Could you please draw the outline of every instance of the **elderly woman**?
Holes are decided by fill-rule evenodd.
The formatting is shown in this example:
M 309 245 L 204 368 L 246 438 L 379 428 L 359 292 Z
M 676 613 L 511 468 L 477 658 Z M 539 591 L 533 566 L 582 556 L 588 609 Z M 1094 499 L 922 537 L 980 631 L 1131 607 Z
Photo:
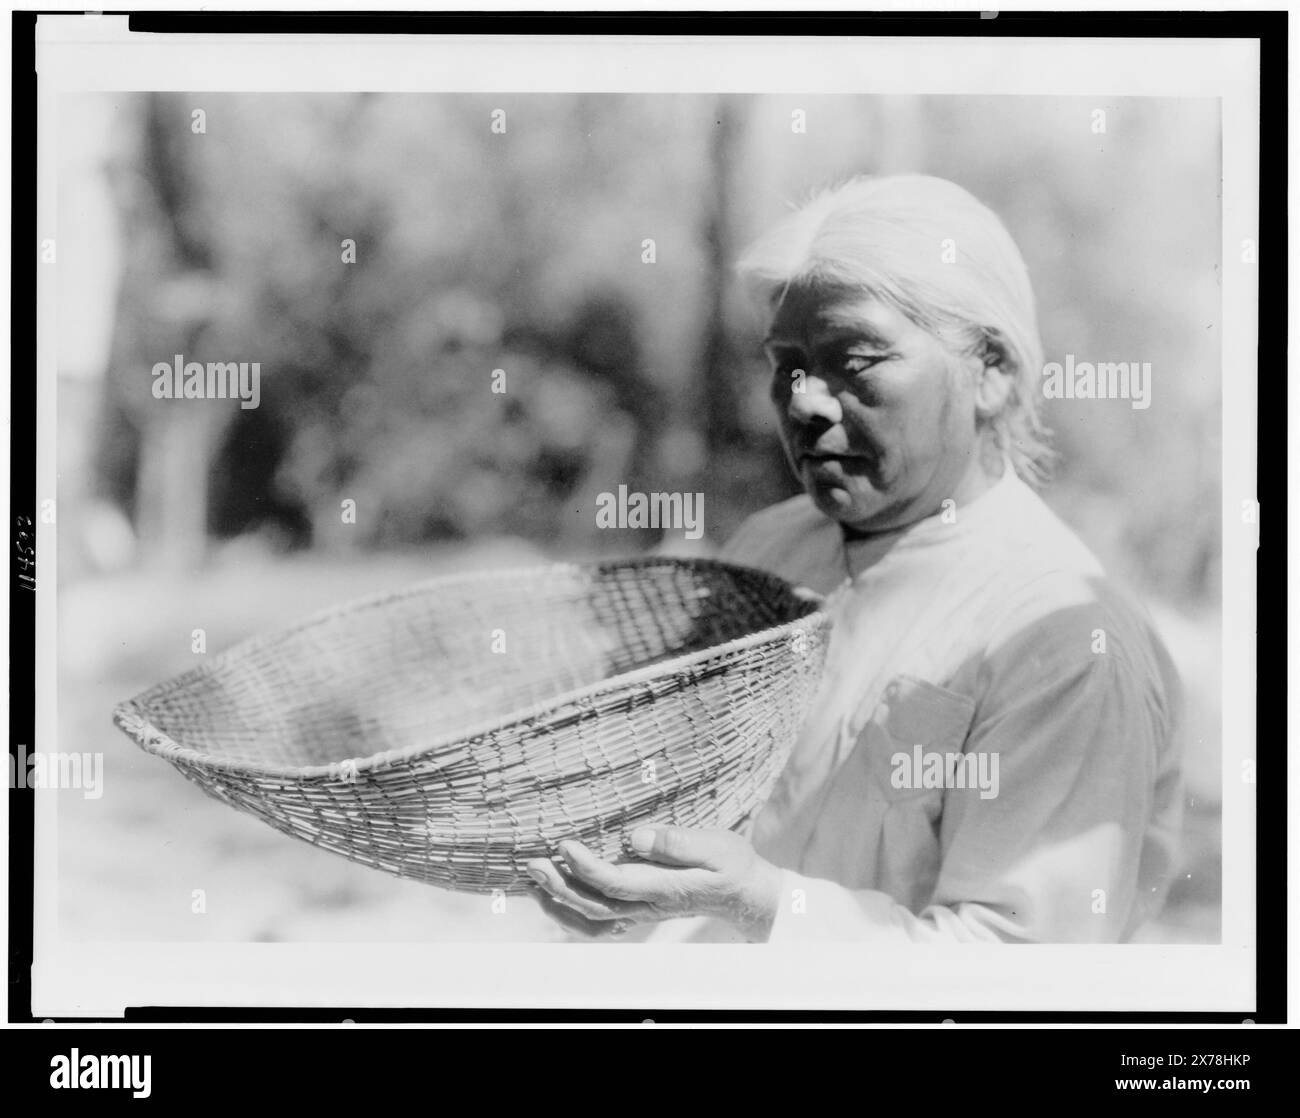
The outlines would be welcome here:
M 822 692 L 772 795 L 744 833 L 658 826 L 631 835 L 639 860 L 607 864 L 576 842 L 562 843 L 563 864 L 530 863 L 551 914 L 585 935 L 626 934 L 634 925 L 663 922 L 655 939 L 1079 942 L 1124 940 L 1160 904 L 1169 882 L 1182 803 L 1176 751 L 1177 681 L 1169 659 L 1144 614 L 1115 593 L 1097 560 L 1033 492 L 1047 454 L 1037 413 L 1042 365 L 1031 288 L 1021 254 L 995 215 L 959 187 L 933 177 L 860 178 L 817 197 L 751 248 L 740 267 L 767 307 L 771 391 L 787 456 L 806 493 L 761 512 L 742 525 L 721 558 L 768 570 L 829 597 L 834 627 Z

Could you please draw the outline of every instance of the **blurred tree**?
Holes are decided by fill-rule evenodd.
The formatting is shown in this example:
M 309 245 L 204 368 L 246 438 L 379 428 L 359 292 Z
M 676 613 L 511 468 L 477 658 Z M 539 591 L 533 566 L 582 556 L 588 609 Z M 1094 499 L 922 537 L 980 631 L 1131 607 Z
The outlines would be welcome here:
M 592 533 L 594 494 L 617 487 L 705 490 L 708 533 L 717 540 L 757 507 L 791 493 L 766 392 L 758 324 L 746 315 L 731 269 L 739 248 L 814 188 L 865 171 L 924 171 L 959 181 L 1002 215 L 1029 261 L 1048 355 L 1152 362 L 1157 392 L 1151 409 L 1052 405 L 1063 461 L 1054 501 L 1110 562 L 1143 584 L 1188 601 L 1217 598 L 1217 433 L 1216 236 L 1186 236 L 1187 230 L 1218 229 L 1213 105 L 1126 101 L 1109 104 L 1110 133 L 1091 132 L 1091 102 L 1070 98 L 878 98 L 843 96 L 165 95 L 124 101 L 129 123 L 118 183 L 127 226 L 124 271 L 99 460 L 154 557 L 197 555 L 205 537 L 272 528 L 286 541 L 341 548 L 510 532 L 569 549 L 639 549 L 649 537 Z M 148 369 L 178 353 L 197 360 L 258 360 L 265 378 L 259 415 L 150 399 Z M 203 103 L 207 134 L 191 134 L 189 110 Z M 359 501 L 357 525 L 341 523 L 341 500 Z M 659 248 L 653 267 L 640 258 L 646 237 Z M 504 370 L 508 392 L 491 392 L 494 369 Z M 506 112 L 506 132 L 490 128 L 495 111 Z
M 731 270 L 737 253 L 733 231 L 735 204 L 733 176 L 741 143 L 742 111 L 734 96 L 721 96 L 714 101 L 715 126 L 709 148 L 707 188 L 704 194 L 700 219 L 700 236 L 705 254 L 703 343 L 695 384 L 700 406 L 692 409 L 702 424 L 702 441 L 710 460 L 734 451 L 746 435 L 736 378 L 738 373 L 733 324 L 730 320 L 727 296 L 732 287 Z
M 148 274 L 152 288 L 145 313 L 123 319 L 115 341 L 108 388 L 139 434 L 134 507 L 142 554 L 146 560 L 187 567 L 202 558 L 207 542 L 206 499 L 210 462 L 222 432 L 238 404 L 154 399 L 150 371 L 156 362 L 195 356 L 211 323 L 222 314 L 225 292 L 213 269 L 212 251 L 202 223 L 196 220 L 196 189 L 182 145 L 192 138 L 188 114 L 168 96 L 151 94 L 143 102 L 140 151 L 141 173 L 125 209 L 124 234 L 127 244 L 136 247 L 131 279 Z M 146 303 L 138 290 L 128 294 L 128 302 Z

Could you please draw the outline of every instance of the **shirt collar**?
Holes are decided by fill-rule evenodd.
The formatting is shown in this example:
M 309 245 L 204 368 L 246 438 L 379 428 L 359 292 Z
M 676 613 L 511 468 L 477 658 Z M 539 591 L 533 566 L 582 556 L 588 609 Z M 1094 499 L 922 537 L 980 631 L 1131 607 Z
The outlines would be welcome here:
M 845 539 L 841 529 L 840 544 L 848 575 L 855 577 L 876 564 L 889 552 L 920 548 L 949 543 L 978 532 L 992 520 L 998 520 L 1025 487 L 1009 463 L 1005 467 L 1002 477 L 976 498 L 965 505 L 944 504 L 938 512 L 902 528 L 859 539 Z

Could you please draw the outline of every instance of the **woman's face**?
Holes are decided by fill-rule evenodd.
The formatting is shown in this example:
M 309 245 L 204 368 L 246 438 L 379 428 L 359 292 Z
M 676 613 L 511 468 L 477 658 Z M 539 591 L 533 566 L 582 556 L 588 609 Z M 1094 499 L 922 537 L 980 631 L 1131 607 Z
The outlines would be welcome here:
M 961 504 L 988 486 L 980 462 L 973 373 L 936 338 L 872 295 L 791 288 L 775 310 L 764 345 L 772 367 L 772 392 L 787 458 L 811 498 L 823 513 L 853 530 L 867 533 L 899 528 L 939 511 L 948 497 Z

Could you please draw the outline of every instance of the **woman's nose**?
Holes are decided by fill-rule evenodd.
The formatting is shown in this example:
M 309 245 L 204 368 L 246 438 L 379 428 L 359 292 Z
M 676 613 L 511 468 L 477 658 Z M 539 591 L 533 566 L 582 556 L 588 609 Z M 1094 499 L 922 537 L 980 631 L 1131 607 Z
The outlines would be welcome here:
M 840 423 L 843 417 L 841 406 L 823 379 L 810 373 L 806 373 L 801 377 L 796 377 L 789 399 L 788 414 L 793 422 L 806 424 L 819 421 L 832 425 Z

